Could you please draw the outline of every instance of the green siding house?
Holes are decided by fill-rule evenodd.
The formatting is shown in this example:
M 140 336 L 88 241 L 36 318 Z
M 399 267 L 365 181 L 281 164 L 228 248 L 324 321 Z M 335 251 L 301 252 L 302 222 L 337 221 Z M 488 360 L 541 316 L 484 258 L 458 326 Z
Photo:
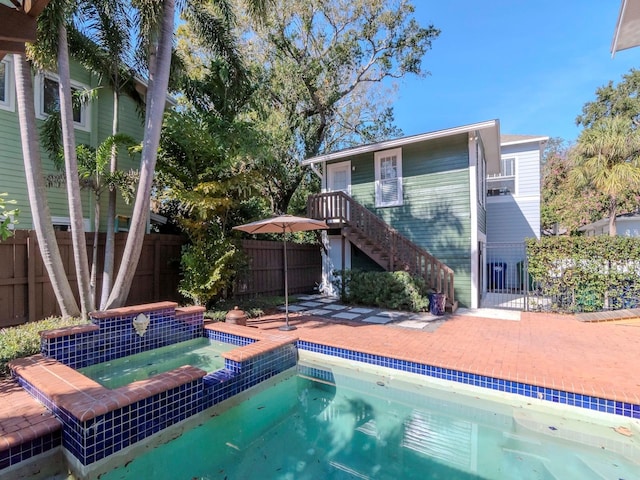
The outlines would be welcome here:
M 0 163 L 2 170 L 0 177 L 0 192 L 8 192 L 7 198 L 16 200 L 20 212 L 16 229 L 32 229 L 32 218 L 27 191 L 16 103 L 12 55 L 6 55 L 0 62 Z M 113 93 L 109 87 L 101 85 L 97 76 L 81 67 L 78 63 L 72 62 L 71 69 L 72 89 L 96 89 L 98 96 L 74 112 L 76 143 L 96 147 L 111 134 L 113 111 Z M 66 185 L 43 147 L 41 151 L 44 171 L 47 178 L 47 196 L 53 223 L 56 228 L 66 230 L 69 224 L 69 220 Z M 39 128 L 57 99 L 57 75 L 51 72 L 36 72 L 33 79 L 37 123 Z M 120 99 L 120 132 L 141 141 L 143 134 L 143 118 L 138 115 L 134 100 L 123 95 Z M 94 196 L 92 190 L 86 187 L 82 193 L 82 201 L 86 231 L 94 231 Z M 122 230 L 128 226 L 127 222 L 131 215 L 132 207 L 118 197 L 117 220 Z M 119 170 L 139 169 L 139 160 L 121 152 L 119 156 Z M 106 226 L 107 195 L 103 194 L 101 201 L 102 216 L 100 230 L 104 230 Z
M 482 255 L 486 241 L 486 174 L 498 173 L 500 166 L 500 144 L 499 121 L 492 120 L 485 122 L 411 136 L 348 149 L 303 160 L 322 177 L 322 193 L 309 198 L 309 216 L 326 220 L 331 227 L 326 236 L 326 252 L 323 264 L 323 287 L 328 294 L 334 293 L 331 283 L 333 272 L 349 268 L 396 270 L 408 270 L 424 276 L 434 290 L 447 294 L 448 308 L 454 310 L 459 306 L 478 308 L 484 270 Z

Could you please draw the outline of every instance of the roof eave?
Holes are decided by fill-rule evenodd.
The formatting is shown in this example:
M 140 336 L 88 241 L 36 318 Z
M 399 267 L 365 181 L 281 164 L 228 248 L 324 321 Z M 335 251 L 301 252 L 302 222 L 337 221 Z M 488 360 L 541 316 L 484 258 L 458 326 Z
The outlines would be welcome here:
M 406 145 L 459 134 L 477 131 L 484 131 L 494 129 L 496 137 L 496 142 L 487 142 L 486 148 L 491 148 L 491 143 L 496 143 L 498 156 L 499 158 L 499 121 L 496 119 L 483 122 L 420 134 L 351 148 L 331 153 L 308 158 L 301 161 L 301 165 L 308 165 L 337 160 L 357 155 L 399 147 Z
M 549 137 L 547 136 L 542 136 L 538 137 L 534 137 L 534 138 L 518 140 L 506 142 L 501 143 L 501 146 L 508 146 L 521 144 L 532 143 L 543 143 L 549 141 Z
M 622 0 L 619 13 L 614 32 L 611 48 L 611 53 L 614 57 L 616 52 L 635 47 L 640 45 L 640 3 L 627 0 Z

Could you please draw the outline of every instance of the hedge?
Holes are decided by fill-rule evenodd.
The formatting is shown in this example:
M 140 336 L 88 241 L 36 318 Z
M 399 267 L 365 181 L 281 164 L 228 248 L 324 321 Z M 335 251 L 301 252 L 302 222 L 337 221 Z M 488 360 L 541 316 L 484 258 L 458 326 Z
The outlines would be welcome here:
M 533 282 L 534 289 L 531 293 L 534 298 L 530 303 L 530 310 L 548 310 L 562 312 L 582 312 L 634 308 L 640 305 L 640 238 L 599 236 L 595 237 L 544 237 L 539 240 L 531 239 L 527 241 L 528 270 Z

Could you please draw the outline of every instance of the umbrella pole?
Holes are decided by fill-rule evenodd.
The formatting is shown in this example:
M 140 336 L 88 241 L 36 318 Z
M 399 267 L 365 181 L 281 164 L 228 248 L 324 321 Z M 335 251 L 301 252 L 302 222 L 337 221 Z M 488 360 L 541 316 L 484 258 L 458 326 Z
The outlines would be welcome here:
M 287 254 L 286 237 L 286 233 L 284 233 L 284 266 L 284 276 L 285 298 L 285 316 L 286 322 L 285 326 L 278 327 L 281 330 L 286 331 L 295 330 L 297 327 L 289 325 L 288 297 L 288 275 Z

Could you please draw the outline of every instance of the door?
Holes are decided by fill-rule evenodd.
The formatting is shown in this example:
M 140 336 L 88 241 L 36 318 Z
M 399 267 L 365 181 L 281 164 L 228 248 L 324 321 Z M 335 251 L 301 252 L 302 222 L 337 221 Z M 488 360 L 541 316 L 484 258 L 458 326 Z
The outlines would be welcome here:
M 349 195 L 351 191 L 351 164 L 350 160 L 345 162 L 335 163 L 327 165 L 327 191 L 330 192 L 341 191 Z
M 351 192 L 351 161 L 346 161 L 327 165 L 327 192 L 343 192 L 350 196 Z M 330 197 L 325 205 L 325 215 L 328 223 L 341 221 L 349 218 L 349 211 L 347 202 L 339 202 L 337 197 Z

